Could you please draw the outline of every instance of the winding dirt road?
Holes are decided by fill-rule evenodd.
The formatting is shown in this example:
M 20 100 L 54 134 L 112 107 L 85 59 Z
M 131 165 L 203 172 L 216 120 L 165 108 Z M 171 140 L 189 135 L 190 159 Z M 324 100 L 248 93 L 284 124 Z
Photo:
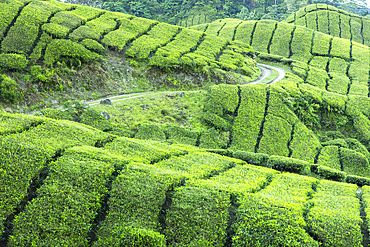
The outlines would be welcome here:
M 250 82 L 244 83 L 242 83 L 242 85 L 253 84 L 257 84 L 262 82 L 272 74 L 273 70 L 276 70 L 278 73 L 278 77 L 275 78 L 270 81 L 263 83 L 269 85 L 277 82 L 284 78 L 286 74 L 285 70 L 281 68 L 269 65 L 259 63 L 258 62 L 257 67 L 261 69 L 261 73 L 259 77 L 255 80 Z

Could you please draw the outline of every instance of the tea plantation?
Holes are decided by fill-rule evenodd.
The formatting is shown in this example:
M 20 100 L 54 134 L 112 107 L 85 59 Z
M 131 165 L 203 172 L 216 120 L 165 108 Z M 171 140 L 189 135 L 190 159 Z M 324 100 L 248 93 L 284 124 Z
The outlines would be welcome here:
M 367 19 L 319 3 L 302 8 L 282 23 L 270 20 L 250 21 L 227 19 L 185 28 L 133 16 L 50 0 L 42 1 L 0 0 L 0 52 L 0 103 L 8 111 L 0 111 L 0 246 L 304 246 L 369 246 L 370 194 L 370 77 L 370 51 L 366 35 Z M 80 101 L 64 101 L 64 106 L 40 109 L 34 114 L 22 114 L 19 106 L 52 97 L 56 90 L 66 98 L 72 92 Z M 286 71 L 285 78 L 275 83 L 252 84 L 261 74 L 256 62 L 273 65 Z M 109 100 L 85 101 L 101 91 L 119 88 L 123 93 L 140 92 L 113 97 Z M 90 84 L 80 88 L 82 78 Z

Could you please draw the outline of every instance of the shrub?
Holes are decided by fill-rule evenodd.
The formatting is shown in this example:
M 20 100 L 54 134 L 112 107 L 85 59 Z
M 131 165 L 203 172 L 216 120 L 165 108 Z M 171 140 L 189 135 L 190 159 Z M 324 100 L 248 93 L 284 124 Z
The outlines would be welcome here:
M 340 171 L 341 169 L 340 156 L 339 151 L 339 147 L 337 146 L 324 146 L 320 152 L 320 154 L 318 157 L 318 162 L 316 162 L 320 165 L 328 166 L 329 167 Z
M 272 155 L 288 156 L 289 154 L 288 143 L 291 138 L 292 127 L 285 119 L 271 115 L 267 115 L 263 128 L 262 139 L 261 137 L 258 152 L 265 153 Z
M 50 174 L 45 182 L 38 191 L 38 197 L 27 205 L 26 209 L 15 218 L 13 231 L 15 235 L 11 236 L 9 242 L 10 246 L 15 246 L 26 245 L 33 242 L 39 245 L 53 246 L 62 244 L 67 246 L 84 245 L 88 243 L 88 235 L 94 219 L 95 218 L 103 200 L 104 194 L 108 192 L 107 183 L 107 179 L 112 176 L 115 167 L 107 163 L 87 158 L 82 158 L 72 153 L 70 153 L 60 158 L 50 166 Z
M 329 55 L 339 57 L 344 59 L 347 61 L 349 61 L 351 59 L 350 54 L 351 41 L 350 40 L 342 39 L 335 37 L 334 37 L 332 41 L 332 48 Z
M 274 169 L 281 171 L 286 171 L 296 173 L 301 173 L 310 166 L 308 162 L 292 158 L 285 157 L 279 156 L 270 156 L 267 162 L 267 166 Z
M 6 103 L 14 103 L 23 99 L 24 95 L 22 91 L 19 87 L 18 83 L 14 80 L 10 78 L 5 75 L 0 75 L 0 100 Z
M 243 22 L 239 20 L 229 20 L 221 30 L 220 32 L 219 30 L 219 34 L 218 36 L 226 39 L 230 41 L 234 39 L 234 34 L 236 30 L 236 28 Z M 200 29 L 199 31 L 201 31 Z
M 52 36 L 44 32 L 41 36 L 39 41 L 34 49 L 29 58 L 31 62 L 35 62 L 39 60 L 41 58 L 42 54 L 42 52 L 46 47 L 52 40 L 53 39 Z
M 294 29 L 294 25 L 287 24 L 283 22 L 279 22 L 278 24 L 271 42 L 270 49 L 270 53 L 272 54 L 279 55 L 285 57 L 289 57 L 290 55 L 289 44 L 292 38 L 292 33 Z
M 116 30 L 112 31 L 105 35 L 102 41 L 103 45 L 105 45 L 114 49 L 120 51 L 124 48 L 127 43 L 148 30 L 149 28 L 158 22 L 141 18 L 134 18 L 131 20 L 127 19 L 123 19 L 119 20 L 120 27 Z
M 360 226 L 362 222 L 360 215 L 360 205 L 359 200 L 356 196 L 357 186 L 348 184 L 324 180 L 321 180 L 317 187 L 317 191 L 310 202 L 313 206 L 309 211 L 307 217 L 308 231 L 315 236 L 323 245 L 332 246 L 361 246 L 362 238 L 361 230 Z M 340 228 L 336 227 L 341 224 Z
M 148 140 L 162 141 L 166 140 L 166 138 L 165 134 L 157 125 L 151 124 L 147 124 L 145 125 L 140 125 L 136 134 L 135 133 L 135 138 L 139 139 Z
M 7 2 L 4 2 L 0 3 L 0 7 L 2 11 L 0 15 L 0 18 L 2 21 L 0 25 L 0 39 L 1 41 L 4 36 L 4 34 L 7 28 L 11 23 L 12 21 L 16 16 L 19 10 L 23 5 L 22 2 L 16 1 Z
M 12 52 L 23 54 L 27 54 L 31 51 L 32 47 L 38 36 L 38 32 L 41 24 L 46 23 L 50 15 L 58 11 L 62 10 L 60 6 L 54 5 L 53 3 L 42 1 L 33 1 L 23 9 L 15 23 L 10 29 L 8 34 L 5 38 L 2 43 L 2 51 L 7 53 Z M 67 9 L 67 5 L 63 7 Z
M 324 70 L 318 69 L 314 67 L 310 66 L 308 71 L 308 75 L 306 79 L 306 82 L 313 86 L 317 87 L 324 90 L 326 89 L 326 83 L 328 79 L 329 81 L 329 77 L 326 71 Z
M 277 22 L 276 21 L 268 20 L 262 20 L 258 21 L 256 26 L 252 41 L 252 47 L 256 50 L 260 52 L 268 53 L 268 46 L 269 46 L 273 31 L 274 31 L 277 24 Z
M 293 56 L 291 58 L 302 62 L 307 63 L 308 61 L 311 57 L 312 56 L 310 52 L 311 48 L 313 30 L 312 30 L 298 26 L 297 26 L 294 32 L 292 42 L 291 44 Z
M 319 246 L 319 243 L 314 240 L 305 230 L 306 224 L 302 216 L 302 213 L 305 207 L 307 194 L 312 191 L 311 187 L 315 180 L 311 178 L 299 176 L 292 174 L 277 174 L 274 178 L 269 186 L 257 194 L 247 194 L 241 198 L 240 202 L 241 206 L 237 210 L 235 225 L 233 227 L 236 233 L 233 237 L 233 246 Z
M 235 166 L 235 164 L 239 163 L 242 161 L 234 159 L 211 153 L 203 152 L 191 152 L 187 155 L 178 157 L 173 156 L 170 158 L 162 161 L 158 163 L 153 164 L 154 166 L 162 169 L 171 170 L 187 178 L 203 178 L 212 176 L 221 172 L 228 168 Z
M 223 148 L 227 148 L 227 147 L 229 140 L 229 132 L 220 132 L 213 128 L 209 128 L 209 129 L 203 132 L 200 138 L 199 143 L 199 147 L 202 148 L 207 148 L 216 149 Z
M 140 59 L 147 59 L 151 52 L 153 52 L 158 48 L 168 43 L 179 31 L 179 27 L 171 25 L 164 23 L 160 23 L 152 28 L 147 34 L 143 35 L 137 39 L 133 41 L 129 49 L 127 50 L 126 55 Z
M 329 57 L 315 56 L 314 56 L 311 61 L 309 65 L 312 67 L 312 66 L 322 70 L 326 70 L 327 65 L 329 61 Z
M 350 22 L 350 17 L 346 15 L 341 14 L 340 17 L 340 22 L 341 38 L 351 40 L 352 38 Z
M 105 220 L 102 224 L 97 234 L 98 240 L 93 246 L 121 245 L 124 246 L 165 246 L 165 236 L 160 234 L 161 227 L 158 221 L 167 193 L 172 190 L 181 183 L 182 177 L 173 172 L 152 167 L 141 164 L 131 163 L 121 173 L 113 183 L 112 186 L 111 196 L 108 203 L 109 208 L 109 212 Z
M 80 116 L 80 122 L 82 123 L 93 127 L 99 129 L 103 131 L 108 131 L 112 129 L 112 126 L 109 120 L 105 119 L 99 112 L 91 108 L 86 108 Z
M 347 175 L 345 180 L 347 183 L 356 184 L 359 186 L 363 186 L 368 185 L 369 187 L 370 183 L 370 178 L 363 177 L 352 175 Z
M 152 141 L 145 141 L 137 139 L 132 139 L 121 137 L 114 140 L 114 141 L 106 144 L 103 149 L 113 154 L 118 155 L 129 160 L 131 160 L 148 164 L 160 161 L 173 155 L 182 155 L 188 153 L 182 149 L 164 144 Z
M 195 146 L 197 142 L 198 136 L 201 134 L 197 131 L 188 129 L 183 127 L 172 125 L 167 125 L 169 126 L 165 126 L 164 131 L 167 137 L 167 139 L 173 140 L 176 142 L 184 144 L 191 145 Z
M 73 117 L 66 111 L 62 111 L 57 109 L 48 108 L 46 109 L 41 110 L 42 115 L 45 117 L 51 118 L 57 120 L 68 120 L 73 121 Z
M 339 13 L 336 11 L 329 11 L 329 23 L 330 23 L 329 27 L 329 31 L 332 36 L 336 37 L 340 37 L 340 29 L 339 24 L 340 22 L 339 18 Z
M 260 166 L 267 166 L 267 162 L 269 158 L 269 155 L 262 153 L 256 153 L 244 151 L 238 151 L 240 150 L 233 152 L 233 157 L 245 161 L 250 164 Z
M 27 59 L 24 55 L 14 54 L 0 54 L 0 67 L 5 68 L 3 69 L 21 70 L 27 67 L 28 60 Z
M 228 218 L 228 209 L 230 197 L 227 193 L 215 190 L 211 190 L 204 188 L 186 186 L 186 187 L 176 189 L 171 208 L 166 215 L 166 226 L 165 233 L 167 237 L 167 242 L 169 245 L 188 246 L 221 246 L 225 244 L 226 240 L 226 230 Z
M 328 34 L 329 32 L 329 24 L 328 11 L 324 10 L 320 10 L 322 11 L 316 11 L 317 15 L 318 31 L 322 33 Z
M 257 23 L 257 21 L 245 21 L 241 24 L 240 24 L 236 31 L 235 36 L 235 40 L 238 40 L 250 45 L 252 41 L 252 32 L 255 27 L 255 26 Z
M 90 39 L 85 39 L 81 41 L 81 44 L 85 46 L 88 49 L 99 54 L 104 54 L 105 50 L 105 49 L 101 44 L 94 40 Z
M 342 94 L 346 95 L 347 93 L 349 83 L 350 85 L 350 80 L 345 74 L 335 73 L 330 73 L 331 79 L 329 79 L 328 84 L 328 91 L 334 92 L 335 93 Z
M 0 135 L 3 136 L 20 132 L 22 132 L 45 122 L 45 118 L 38 117 L 34 116 L 30 116 L 25 114 L 12 114 L 1 111 L 0 112 Z
M 337 181 L 343 181 L 346 177 L 346 173 L 339 170 L 333 169 L 329 167 L 320 165 L 320 166 L 317 167 L 317 174 L 318 174 L 324 178 L 327 179 Z
M 302 122 L 298 122 L 294 125 L 294 129 L 293 138 L 290 143 L 290 150 L 292 150 L 292 156 L 290 157 L 313 163 L 314 160 L 318 152 L 321 147 L 320 141 L 317 138 L 313 131 L 309 130 Z
M 343 171 L 349 174 L 354 175 L 366 177 L 370 177 L 369 161 L 368 160 L 363 154 L 346 148 L 340 148 L 341 159 L 341 163 L 343 166 Z
M 47 65 L 51 65 L 65 57 L 72 59 L 71 61 L 90 62 L 94 60 L 99 58 L 99 55 L 88 50 L 82 45 L 71 41 L 72 40 L 53 40 L 48 46 L 45 52 L 45 62 Z
M 317 31 L 317 14 L 315 10 L 314 12 L 310 12 L 306 14 L 305 19 L 307 24 L 306 27 L 315 31 Z M 307 12 L 307 7 L 306 10 Z
M 240 94 L 241 99 L 241 103 L 239 108 L 238 115 L 235 119 L 233 127 L 233 138 L 231 146 L 231 149 L 236 150 L 242 150 L 254 152 L 256 144 L 257 138 L 259 134 L 261 124 L 264 118 L 265 109 L 266 105 L 266 85 L 249 85 L 247 86 L 242 86 Z
M 186 29 L 182 29 L 180 33 L 176 36 L 174 40 L 169 43 L 165 46 L 158 49 L 155 54 L 150 60 L 150 65 L 158 67 L 164 69 L 166 69 L 179 66 L 179 58 L 185 53 L 187 53 L 197 46 L 197 44 L 203 35 L 203 33 L 194 30 Z

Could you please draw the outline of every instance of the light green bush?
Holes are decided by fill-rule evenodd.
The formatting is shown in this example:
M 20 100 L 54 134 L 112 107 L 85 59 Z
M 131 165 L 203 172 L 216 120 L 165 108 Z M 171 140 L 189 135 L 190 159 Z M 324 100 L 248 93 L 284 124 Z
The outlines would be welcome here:
M 26 68 L 28 63 L 26 56 L 17 54 L 0 54 L 0 67 L 4 69 L 13 70 L 21 70 Z
M 235 40 L 239 40 L 247 44 L 251 44 L 252 38 L 252 32 L 255 27 L 255 25 L 258 23 L 255 21 L 246 21 L 239 25 L 239 26 L 236 31 L 235 38 Z
M 216 190 L 211 190 L 200 187 L 190 187 L 186 186 L 186 187 L 176 189 L 172 204 L 170 209 L 166 216 L 166 228 L 165 233 L 167 237 L 167 242 L 169 246 L 221 246 L 225 244 L 226 238 L 226 230 L 228 218 L 228 209 L 230 201 L 230 197 L 227 193 Z
M 136 135 L 135 133 L 135 138 L 139 139 L 148 140 L 162 141 L 166 140 L 166 136 L 164 132 L 161 130 L 159 126 L 152 124 L 145 124 L 139 126 Z
M 279 156 L 270 156 L 267 162 L 267 166 L 274 169 L 281 171 L 286 171 L 296 173 L 301 173 L 306 169 L 310 167 L 309 163 L 308 162 L 292 158 L 285 157 Z
M 24 95 L 23 91 L 20 88 L 17 82 L 14 80 L 10 78 L 5 75 L 0 75 L 0 100 L 6 103 L 15 103 L 23 99 Z
M 86 47 L 88 49 L 99 54 L 103 54 L 105 51 L 105 49 L 101 44 L 94 40 L 90 39 L 85 39 L 80 42 L 80 43 Z
M 291 58 L 302 62 L 307 63 L 308 61 L 311 57 L 312 56 L 310 52 L 311 51 L 311 47 L 313 31 L 309 29 L 303 27 L 297 26 L 294 32 L 294 33 L 291 46 L 292 48 L 292 52 L 293 56 Z
M 289 44 L 292 38 L 291 35 L 293 31 L 294 27 L 294 25 L 287 24 L 283 22 L 281 22 L 277 24 L 277 29 L 276 29 L 273 37 L 271 42 L 270 51 L 271 54 L 279 55 L 285 57 L 289 57 L 290 55 Z
M 328 146 L 323 147 L 318 158 L 318 164 L 326 166 L 340 171 L 341 169 L 340 156 L 339 151 L 339 147 L 337 146 L 331 145 L 333 146 L 328 145 Z
M 261 52 L 268 53 L 268 46 L 269 46 L 272 34 L 277 24 L 277 22 L 276 21 L 268 20 L 261 20 L 257 22 L 257 26 L 256 26 L 252 41 L 252 47 L 257 51 Z

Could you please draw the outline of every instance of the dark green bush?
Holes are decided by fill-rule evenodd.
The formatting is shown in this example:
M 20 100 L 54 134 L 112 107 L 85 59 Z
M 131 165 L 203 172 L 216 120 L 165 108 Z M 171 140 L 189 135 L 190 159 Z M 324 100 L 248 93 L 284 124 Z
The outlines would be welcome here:
M 0 67 L 4 69 L 19 70 L 21 70 L 27 67 L 28 61 L 26 57 L 27 56 L 16 54 L 0 54 Z
M 310 167 L 310 165 L 308 162 L 292 158 L 285 157 L 279 156 L 270 156 L 267 162 L 267 166 L 274 169 L 281 171 L 286 171 L 296 173 L 301 173 L 306 169 Z
M 19 87 L 18 83 L 14 80 L 10 78 L 5 75 L 0 75 L 0 100 L 7 103 L 14 103 L 23 99 L 24 95 L 22 90 Z
M 197 142 L 198 137 L 201 133 L 199 131 L 193 130 L 186 128 L 174 125 L 168 125 L 164 127 L 164 131 L 167 137 L 167 139 L 183 144 L 191 145 L 195 146 Z
M 320 166 L 317 167 L 317 174 L 318 174 L 324 178 L 327 179 L 337 181 L 343 181 L 346 177 L 346 173 L 339 170 L 334 169 L 329 167 L 320 165 Z
M 234 152 L 233 153 L 233 157 L 245 161 L 250 164 L 261 166 L 267 166 L 267 162 L 269 158 L 269 155 L 262 153 L 256 153 L 244 151 L 236 151 Z
M 140 125 L 137 130 L 137 133 L 135 134 L 135 138 L 139 139 L 148 140 L 162 141 L 166 140 L 166 136 L 159 126 L 152 124 L 146 124 L 144 125 Z
M 370 178 L 363 177 L 352 175 L 347 175 L 345 181 L 348 183 L 357 184 L 358 186 L 362 186 L 366 185 L 370 186 Z
M 88 49 L 92 51 L 96 52 L 100 54 L 104 54 L 105 50 L 105 49 L 101 44 L 94 40 L 90 39 L 85 39 L 80 42 L 80 43 L 86 47 Z

